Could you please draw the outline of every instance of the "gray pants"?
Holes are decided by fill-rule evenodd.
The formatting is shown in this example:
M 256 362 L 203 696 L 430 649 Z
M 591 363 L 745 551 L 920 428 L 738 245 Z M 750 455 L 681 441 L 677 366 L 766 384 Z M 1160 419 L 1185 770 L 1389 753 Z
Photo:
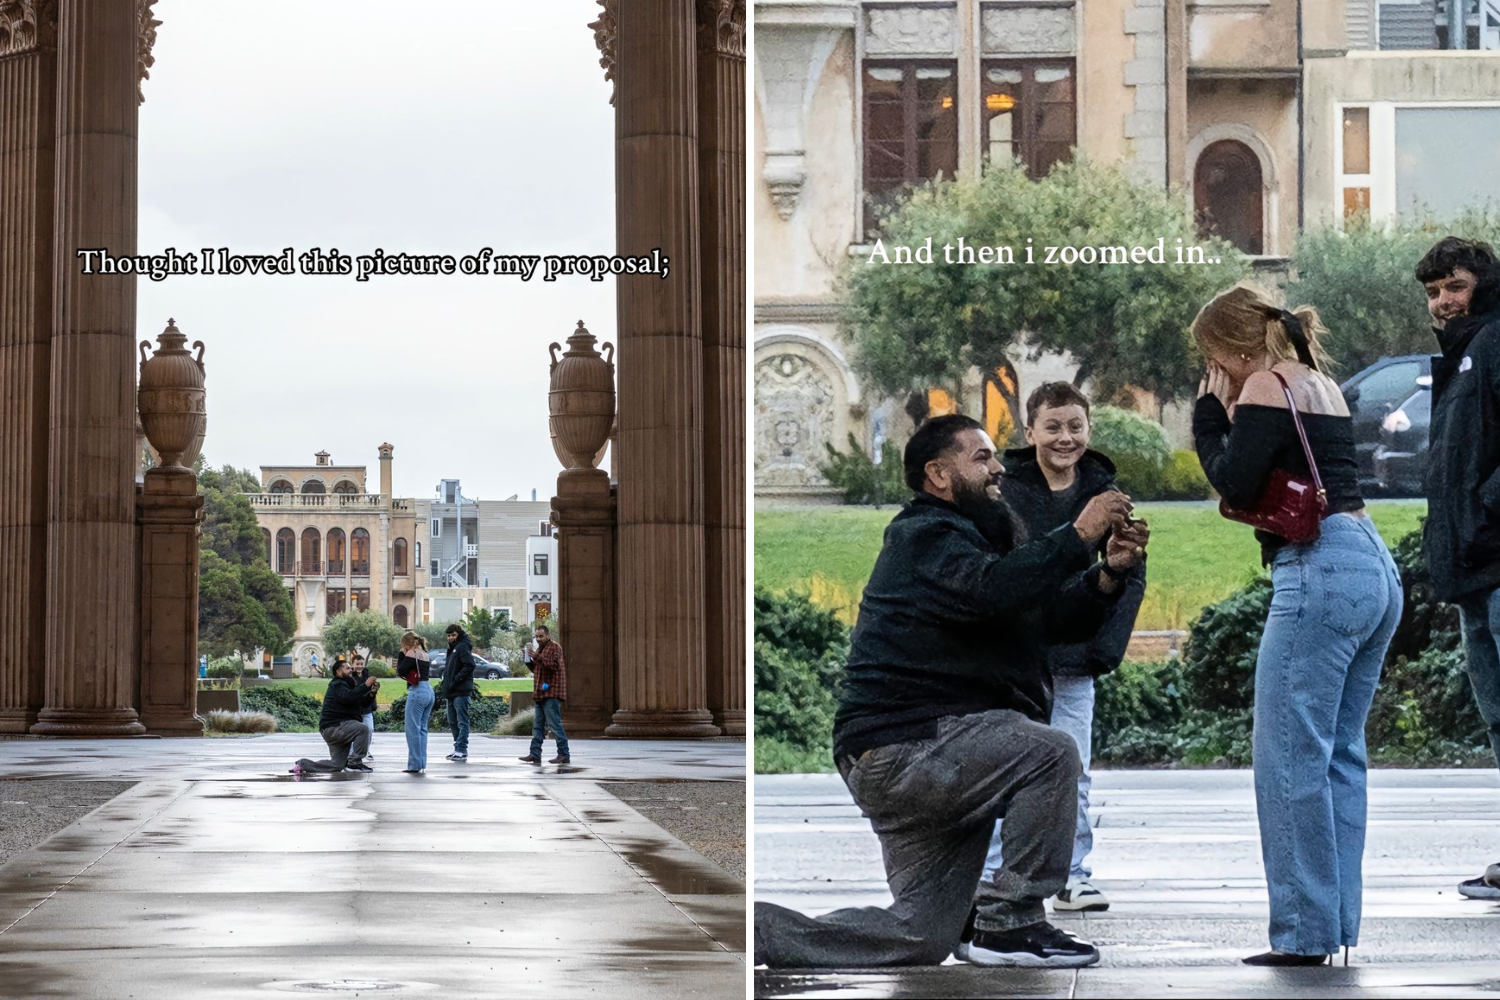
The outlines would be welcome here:
M 848 908 L 814 918 L 775 904 L 755 904 L 755 959 L 775 968 L 825 968 L 939 964 L 956 948 L 972 903 L 978 906 L 976 929 L 1002 932 L 1045 920 L 1044 900 L 1065 888 L 1073 845 L 1077 787 L 1082 765 L 1072 736 L 1006 709 L 942 720 L 934 738 L 880 747 L 852 762 L 840 760 L 840 770 L 853 797 L 879 837 L 894 904 L 889 908 Z M 992 880 L 980 881 L 994 820 L 1005 818 L 1005 858 Z
M 362 720 L 343 720 L 336 725 L 321 730 L 321 735 L 330 748 L 330 762 L 336 770 L 343 770 L 348 763 L 360 763 L 368 752 L 371 739 L 371 733 Z

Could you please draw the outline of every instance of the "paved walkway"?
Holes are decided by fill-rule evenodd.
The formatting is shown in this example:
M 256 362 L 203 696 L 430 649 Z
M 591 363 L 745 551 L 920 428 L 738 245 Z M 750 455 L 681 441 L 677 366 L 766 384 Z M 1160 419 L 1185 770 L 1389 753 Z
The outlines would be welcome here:
M 323 756 L 316 734 L 249 739 L 66 741 L 0 741 L 0 778 L 140 779 L 130 791 L 0 867 L 0 996 L 174 1000 L 292 995 L 439 996 L 448 998 L 744 996 L 744 885 L 607 792 L 599 782 L 611 780 L 744 780 L 744 743 L 576 741 L 571 768 L 522 764 L 527 740 L 475 738 L 467 765 L 434 760 L 424 776 L 407 775 L 401 734 L 376 734 L 376 773 L 294 778 L 286 769 L 299 756 Z M 430 747 L 439 759 L 451 746 L 435 734 Z
M 1100 945 L 1101 965 L 1077 972 L 989 970 L 951 963 L 936 969 L 815 974 L 755 973 L 756 994 L 765 997 L 1088 996 L 1495 996 L 1500 989 L 1500 905 L 1463 900 L 1454 887 L 1500 857 L 1500 779 L 1494 770 L 1410 771 L 1372 771 L 1363 931 L 1350 968 L 1275 971 L 1238 965 L 1239 958 L 1265 949 L 1268 915 L 1250 775 L 1248 771 L 1099 771 L 1094 775 L 1093 812 L 1097 827 L 1091 866 L 1113 905 L 1106 914 L 1057 915 L 1056 923 Z M 836 775 L 757 777 L 755 791 L 755 897 L 815 913 L 852 905 L 889 905 L 877 842 Z

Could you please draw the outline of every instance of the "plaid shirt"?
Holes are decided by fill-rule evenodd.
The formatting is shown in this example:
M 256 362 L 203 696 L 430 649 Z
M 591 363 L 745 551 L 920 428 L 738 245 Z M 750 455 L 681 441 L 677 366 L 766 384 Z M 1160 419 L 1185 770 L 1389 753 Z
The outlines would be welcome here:
M 565 701 L 567 697 L 566 670 L 562 651 L 560 646 L 556 640 L 552 640 L 532 654 L 531 662 L 534 678 L 534 699 L 553 698 Z M 545 682 L 549 688 L 544 692 L 542 686 Z

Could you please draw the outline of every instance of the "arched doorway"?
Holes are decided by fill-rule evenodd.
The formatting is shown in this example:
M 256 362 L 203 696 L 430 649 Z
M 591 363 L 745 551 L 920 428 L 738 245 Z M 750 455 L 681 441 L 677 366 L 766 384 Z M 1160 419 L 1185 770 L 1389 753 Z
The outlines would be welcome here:
M 341 528 L 335 527 L 328 531 L 326 540 L 327 556 L 327 571 L 330 576 L 345 576 L 345 533 Z
M 368 531 L 362 528 L 355 528 L 351 534 L 350 539 L 350 552 L 351 574 L 358 576 L 370 575 L 370 536 Z
M 1263 175 L 1259 159 L 1245 143 L 1230 138 L 1210 143 L 1199 156 L 1194 171 L 1194 205 L 1197 228 L 1203 236 L 1216 235 L 1228 241 L 1247 254 L 1264 254 L 1264 190 Z
M 407 608 L 403 605 L 397 604 L 393 610 L 393 621 L 398 627 L 407 628 L 409 624 L 409 617 Z
M 296 544 L 296 534 L 291 528 L 283 528 L 278 531 L 276 538 L 276 571 L 285 575 L 291 575 L 295 574 Z

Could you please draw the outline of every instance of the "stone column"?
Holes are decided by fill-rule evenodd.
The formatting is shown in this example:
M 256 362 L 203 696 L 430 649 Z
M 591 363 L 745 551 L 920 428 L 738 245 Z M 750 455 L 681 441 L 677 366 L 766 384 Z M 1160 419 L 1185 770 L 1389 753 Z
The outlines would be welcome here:
M 553 606 L 560 610 L 559 629 L 568 671 L 568 697 L 564 711 L 564 725 L 570 735 L 602 735 L 611 722 L 616 703 L 615 526 L 615 501 L 606 472 L 595 468 L 586 474 L 566 473 L 559 477 L 557 496 L 553 496 L 551 518 L 557 530 L 558 556 L 557 588 Z
M 136 253 L 138 89 L 144 21 L 149 22 L 149 3 L 142 0 L 59 0 L 53 335 L 51 350 L 46 667 L 46 704 L 31 732 L 59 736 L 112 736 L 144 733 L 132 703 L 137 687 L 135 460 L 134 338 L 136 297 L 133 275 L 80 275 L 76 248 L 106 248 L 116 256 Z
M 45 618 L 49 365 L 52 312 L 54 128 L 55 124 L 57 4 L 54 0 L 0 11 L 0 485 L 0 627 L 9 640 L 0 645 L 0 733 L 27 733 L 45 703 Z
M 669 277 L 621 275 L 617 280 L 619 358 L 618 568 L 619 706 L 608 734 L 641 737 L 718 735 L 706 702 L 703 368 L 702 306 L 700 296 L 696 12 L 693 0 L 632 0 L 617 7 L 613 64 L 616 116 L 617 251 L 623 255 L 642 255 L 658 248 L 669 258 Z
M 202 736 L 204 720 L 196 714 L 199 599 L 199 526 L 203 517 L 204 498 L 199 494 L 191 471 L 157 468 L 146 471 L 136 510 L 140 533 L 140 687 L 138 704 L 141 722 L 151 734 Z
M 699 28 L 699 159 L 704 355 L 705 572 L 708 704 L 715 722 L 727 736 L 745 734 L 745 304 L 745 0 L 698 0 Z

